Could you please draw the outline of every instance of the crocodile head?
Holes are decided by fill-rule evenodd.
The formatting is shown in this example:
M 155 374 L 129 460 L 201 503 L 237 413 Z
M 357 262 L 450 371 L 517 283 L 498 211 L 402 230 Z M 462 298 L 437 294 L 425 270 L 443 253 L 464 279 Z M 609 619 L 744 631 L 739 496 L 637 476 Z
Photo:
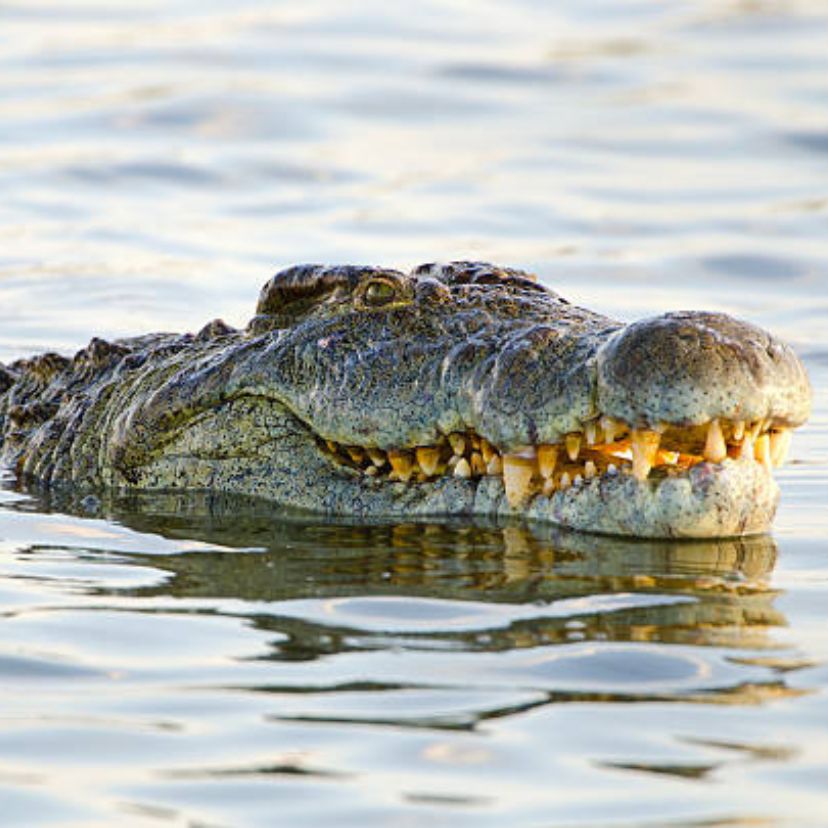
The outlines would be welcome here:
M 244 492 L 321 512 L 366 517 L 486 514 L 523 516 L 581 530 L 647 537 L 706 537 L 759 533 L 769 528 L 779 494 L 771 470 L 784 462 L 792 430 L 807 419 L 811 395 L 805 370 L 790 348 L 760 328 L 719 313 L 675 312 L 627 325 L 574 306 L 523 272 L 459 261 L 447 265 L 422 265 L 409 274 L 379 268 L 298 266 L 279 273 L 263 288 L 256 315 L 246 330 L 217 339 L 196 362 L 170 373 L 152 393 L 140 396 L 117 418 L 110 442 L 120 481 L 144 487 L 206 486 Z

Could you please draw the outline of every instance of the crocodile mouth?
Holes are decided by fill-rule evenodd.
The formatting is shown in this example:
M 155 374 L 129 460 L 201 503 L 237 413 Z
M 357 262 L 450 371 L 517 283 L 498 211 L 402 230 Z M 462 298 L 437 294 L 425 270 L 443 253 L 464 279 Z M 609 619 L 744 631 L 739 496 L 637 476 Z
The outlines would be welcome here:
M 705 487 L 710 478 L 735 467 L 755 481 L 772 481 L 772 469 L 786 462 L 793 430 L 779 420 L 743 421 L 716 419 L 697 425 L 665 424 L 656 429 L 636 429 L 624 421 L 607 416 L 600 416 L 583 424 L 583 430 L 564 434 L 559 442 L 502 450 L 474 430 L 443 435 L 435 445 L 391 449 L 345 444 L 319 438 L 320 447 L 334 464 L 366 479 L 407 485 L 432 484 L 448 478 L 475 482 L 491 477 L 501 482 L 510 510 L 525 513 L 535 501 L 561 499 L 591 488 L 608 487 L 629 480 L 654 492 L 667 480 L 686 480 L 692 488 Z M 745 499 L 744 486 L 738 496 Z

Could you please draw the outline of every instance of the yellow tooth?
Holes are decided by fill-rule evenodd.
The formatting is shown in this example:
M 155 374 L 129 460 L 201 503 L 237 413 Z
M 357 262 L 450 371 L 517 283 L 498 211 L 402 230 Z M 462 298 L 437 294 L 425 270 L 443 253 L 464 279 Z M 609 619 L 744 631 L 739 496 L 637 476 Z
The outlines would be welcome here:
M 503 543 L 505 554 L 503 558 L 503 574 L 505 584 L 514 582 L 525 583 L 533 576 L 534 572 L 528 562 L 533 560 L 532 547 L 529 541 L 529 537 L 522 528 L 515 526 L 503 527 L 502 534 Z
M 502 459 L 499 454 L 494 454 L 489 461 L 486 468 L 487 475 L 500 476 L 503 472 L 503 464 Z
M 338 450 L 338 445 L 334 442 L 330 440 L 326 440 L 326 446 L 330 452 L 336 454 Z
M 580 449 L 581 441 L 581 435 L 577 433 L 572 433 L 567 435 L 566 434 L 565 442 L 567 454 L 570 460 L 573 461 L 577 460 Z
M 480 451 L 485 462 L 488 464 L 492 458 L 496 453 L 495 449 L 492 446 L 487 440 L 481 439 Z
M 740 459 L 745 458 L 753 459 L 754 453 L 754 440 L 749 430 L 745 434 L 741 443 L 739 457 Z
M 659 433 L 655 431 L 634 429 L 631 433 L 632 473 L 640 481 L 646 480 L 652 467 L 655 463 L 661 437 Z
M 770 468 L 771 464 L 771 452 L 770 439 L 768 434 L 763 434 L 755 441 L 754 448 L 754 459 L 758 462 L 762 463 L 766 468 Z
M 574 487 L 575 486 L 579 486 L 583 483 L 583 478 L 581 474 L 580 473 L 575 475 L 572 482 Z
M 357 447 L 347 447 L 346 450 L 350 458 L 353 462 L 357 464 L 361 464 L 365 459 L 365 452 L 361 448 Z
M 367 453 L 372 463 L 379 468 L 385 464 L 387 458 L 384 452 L 378 449 L 371 448 L 367 449 Z
M 465 451 L 466 445 L 466 441 L 463 435 L 458 433 L 453 433 L 448 436 L 449 442 L 455 455 L 462 457 Z
M 472 453 L 470 463 L 472 471 L 474 475 L 482 475 L 486 473 L 487 464 L 485 462 L 480 452 L 476 451 Z
M 388 458 L 396 478 L 403 482 L 408 482 L 415 469 L 411 459 L 407 453 L 398 451 L 388 451 Z
M 428 476 L 432 476 L 437 472 L 440 456 L 440 449 L 432 447 L 420 447 L 416 449 L 416 459 L 423 471 Z
M 508 454 L 503 456 L 503 476 L 507 499 L 512 508 L 518 508 L 524 503 L 528 496 L 532 478 L 537 468 L 536 459 L 518 454 Z
M 714 419 L 709 423 L 704 451 L 704 458 L 710 462 L 719 463 L 727 457 L 727 446 L 723 434 L 720 423 L 718 419 Z
M 551 478 L 554 472 L 557 461 L 559 450 L 558 446 L 545 444 L 538 447 L 537 454 L 538 465 L 541 476 L 545 479 Z
M 792 432 L 788 429 L 779 429 L 770 434 L 770 452 L 773 465 L 777 467 L 783 465 L 787 458 L 791 442 Z
M 591 479 L 595 477 L 597 472 L 596 467 L 594 462 L 590 460 L 591 461 L 587 461 L 584 467 L 584 477 L 587 479 Z
M 472 476 L 472 470 L 468 462 L 465 458 L 461 458 L 454 467 L 454 471 L 453 473 L 455 477 L 467 479 Z
M 595 445 L 599 438 L 599 432 L 598 423 L 595 421 L 591 421 L 585 425 L 584 434 L 588 445 Z
M 559 482 L 559 488 L 562 490 L 568 489 L 571 485 L 571 481 L 570 476 L 568 472 L 564 472 L 561 476 Z
M 554 492 L 556 488 L 554 480 L 551 476 L 545 480 L 543 487 L 543 494 L 549 498 Z
M 474 450 L 479 450 L 481 446 L 481 441 L 480 437 L 476 434 L 471 434 L 468 439 L 471 445 Z
M 600 425 L 604 433 L 606 443 L 610 444 L 614 442 L 619 434 L 626 430 L 624 423 L 606 415 L 600 418 Z
M 744 436 L 745 432 L 745 425 L 744 421 L 734 421 L 733 423 L 732 432 L 733 440 L 738 442 L 742 440 Z
M 364 474 L 370 477 L 376 476 L 379 472 L 378 468 L 372 465 L 364 470 Z

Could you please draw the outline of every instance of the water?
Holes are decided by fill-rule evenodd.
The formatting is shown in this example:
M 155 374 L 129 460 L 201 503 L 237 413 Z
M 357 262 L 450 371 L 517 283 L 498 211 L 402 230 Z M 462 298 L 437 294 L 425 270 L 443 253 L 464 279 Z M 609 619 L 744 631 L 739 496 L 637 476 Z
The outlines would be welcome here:
M 828 233 L 828 8 L 819 0 L 480 2 L 437 0 L 413 4 L 306 2 L 6 0 L 0 11 L 0 360 L 55 348 L 71 354 L 91 337 L 198 328 L 213 316 L 241 325 L 252 313 L 257 290 L 275 268 L 301 260 L 411 265 L 426 260 L 469 257 L 528 267 L 576 302 L 624 319 L 684 306 L 720 309 L 759 322 L 792 342 L 803 355 L 815 386 L 815 416 L 794 441 L 792 461 L 779 476 L 784 496 L 773 537 L 699 544 L 631 543 L 528 528 L 465 524 L 348 526 L 279 516 L 261 505 L 224 499 L 147 497 L 107 501 L 98 516 L 8 484 L 0 502 L 0 796 L 3 826 L 621 826 L 828 825 L 828 518 Z

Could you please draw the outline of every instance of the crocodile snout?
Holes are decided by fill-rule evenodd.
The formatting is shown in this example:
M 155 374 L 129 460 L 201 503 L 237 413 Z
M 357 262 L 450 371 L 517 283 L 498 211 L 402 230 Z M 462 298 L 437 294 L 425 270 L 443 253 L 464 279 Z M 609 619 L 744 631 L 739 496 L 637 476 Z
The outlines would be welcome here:
M 605 413 L 643 427 L 655 427 L 663 423 L 695 425 L 719 418 L 742 421 L 771 421 L 782 426 L 799 426 L 807 419 L 810 409 L 811 391 L 805 369 L 791 348 L 759 327 L 720 313 L 694 311 L 670 313 L 633 323 L 614 334 L 599 351 L 597 362 L 598 381 L 597 390 L 598 407 Z

